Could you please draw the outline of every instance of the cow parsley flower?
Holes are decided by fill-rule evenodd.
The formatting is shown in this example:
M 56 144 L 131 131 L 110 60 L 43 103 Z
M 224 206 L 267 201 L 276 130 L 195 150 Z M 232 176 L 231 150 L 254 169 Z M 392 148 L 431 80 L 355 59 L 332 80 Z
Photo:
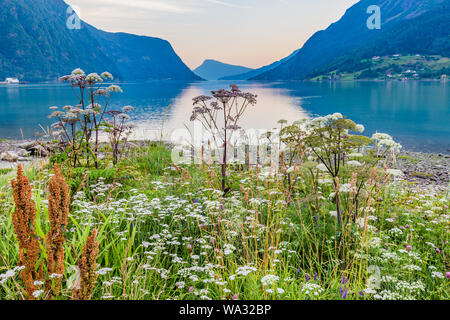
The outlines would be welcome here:
M 270 286 L 277 282 L 279 279 L 279 277 L 275 275 L 269 275 L 271 274 L 264 276 L 261 280 L 263 286 Z
M 33 296 L 34 298 L 38 298 L 40 296 L 44 293 L 44 290 L 37 290 L 33 292 Z

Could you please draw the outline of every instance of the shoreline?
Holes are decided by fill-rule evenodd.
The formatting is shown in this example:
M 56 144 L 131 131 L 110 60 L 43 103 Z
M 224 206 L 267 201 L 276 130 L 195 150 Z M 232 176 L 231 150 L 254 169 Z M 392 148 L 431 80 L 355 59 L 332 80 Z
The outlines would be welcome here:
M 450 179 L 450 155 L 438 153 L 430 153 L 402 150 L 397 159 L 397 164 L 394 169 L 401 170 L 404 174 L 403 178 L 407 181 L 426 188 L 437 187 L 442 190 L 448 190 Z M 0 140 L 0 170 L 14 169 L 19 164 L 28 164 L 45 159 L 51 153 L 45 141 L 29 140 Z M 139 143 L 143 142 L 146 143 L 151 141 L 133 141 Z
M 225 82 L 229 83 L 240 82 L 258 82 L 262 83 L 267 82 L 306 82 L 319 83 L 330 82 L 334 83 L 339 82 L 389 82 L 387 81 L 396 82 L 439 82 L 446 83 L 450 80 L 444 80 L 436 78 L 412 79 L 385 79 L 369 78 L 367 79 L 336 79 L 332 80 L 328 79 L 324 80 L 302 79 L 298 79 L 284 80 L 281 79 L 277 80 L 260 80 L 246 79 L 224 80 L 176 80 L 168 79 L 150 80 L 144 81 L 144 83 L 161 82 L 184 82 L 188 83 L 201 82 Z M 9 84 L 0 82 L 0 87 L 17 87 L 29 85 L 50 85 L 61 84 L 61 82 L 57 81 L 47 81 L 27 82 L 23 82 L 16 84 Z M 112 81 L 104 84 L 110 84 L 124 85 L 131 84 L 140 83 L 142 82 L 128 81 Z

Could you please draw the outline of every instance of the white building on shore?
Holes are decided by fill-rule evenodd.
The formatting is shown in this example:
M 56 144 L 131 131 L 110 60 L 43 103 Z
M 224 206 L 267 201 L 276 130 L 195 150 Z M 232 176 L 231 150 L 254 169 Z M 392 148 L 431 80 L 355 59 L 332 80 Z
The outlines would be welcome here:
M 16 78 L 6 78 L 5 83 L 8 84 L 18 84 L 21 82 Z
M 16 85 L 20 84 L 20 81 L 16 78 L 6 78 L 7 79 L 3 82 L 0 82 L 0 84 L 12 85 Z

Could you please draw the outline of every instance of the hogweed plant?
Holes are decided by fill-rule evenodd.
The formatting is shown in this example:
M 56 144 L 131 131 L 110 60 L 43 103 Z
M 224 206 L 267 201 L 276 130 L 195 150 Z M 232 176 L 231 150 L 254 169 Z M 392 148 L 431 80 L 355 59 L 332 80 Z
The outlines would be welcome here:
M 87 166 L 92 158 L 97 169 L 99 165 L 99 152 L 101 132 L 110 126 L 106 121 L 105 117 L 107 114 L 109 105 L 114 94 L 123 92 L 119 86 L 114 84 L 107 86 L 105 81 L 115 79 L 109 72 L 105 72 L 100 75 L 93 73 L 86 75 L 82 69 L 76 69 L 70 74 L 60 78 L 60 82 L 67 82 L 72 89 L 78 100 L 75 106 L 65 106 L 61 110 L 56 106 L 50 108 L 54 112 L 48 117 L 57 119 L 58 121 L 52 125 L 52 134 L 58 136 L 61 147 L 71 156 L 73 165 L 74 166 L 82 165 L 80 157 L 85 157 Z
M 212 96 L 198 96 L 193 99 L 194 108 L 190 120 L 193 121 L 200 121 L 205 129 L 211 134 L 217 150 L 223 148 L 222 158 L 220 162 L 221 166 L 221 183 L 222 191 L 226 193 L 227 189 L 227 167 L 229 143 L 231 132 L 241 129 L 239 122 L 244 115 L 248 107 L 257 104 L 257 95 L 247 92 L 242 92 L 237 85 L 230 85 L 231 90 L 220 89 L 216 91 L 211 92 Z
M 336 205 L 336 213 L 338 224 L 342 225 L 344 212 L 347 211 L 347 221 L 352 217 L 355 221 L 358 215 L 359 197 L 364 190 L 366 183 L 374 180 L 377 173 L 372 169 L 378 164 L 378 159 L 381 155 L 380 150 L 384 145 L 383 157 L 389 151 L 398 152 L 400 145 L 395 143 L 388 135 L 381 135 L 384 139 L 381 143 L 360 135 L 364 132 L 364 127 L 343 116 L 339 112 L 335 114 L 297 122 L 290 126 L 285 127 L 281 132 L 282 140 L 290 151 L 290 162 L 299 154 L 304 157 L 305 151 L 310 153 L 309 158 L 319 160 L 318 170 L 329 174 L 332 182 L 333 192 L 330 197 L 334 198 Z M 341 193 L 352 195 L 351 202 L 347 202 L 348 208 L 344 210 L 341 199 Z M 377 155 L 372 154 L 375 148 Z M 346 179 L 348 183 L 344 183 L 342 179 Z M 344 170 L 346 175 L 340 175 Z M 366 154 L 362 155 L 363 149 Z M 374 143 L 376 147 L 371 147 Z M 396 147 L 391 150 L 391 146 Z
M 105 130 L 108 134 L 110 145 L 112 149 L 113 163 L 115 165 L 118 163 L 120 155 L 123 153 L 127 145 L 129 135 L 132 133 L 133 126 L 126 122 L 130 120 L 130 116 L 127 113 L 135 109 L 131 106 L 126 106 L 120 111 L 116 110 L 108 111 L 107 114 L 112 117 L 107 121 Z M 119 146 L 122 142 L 122 147 Z

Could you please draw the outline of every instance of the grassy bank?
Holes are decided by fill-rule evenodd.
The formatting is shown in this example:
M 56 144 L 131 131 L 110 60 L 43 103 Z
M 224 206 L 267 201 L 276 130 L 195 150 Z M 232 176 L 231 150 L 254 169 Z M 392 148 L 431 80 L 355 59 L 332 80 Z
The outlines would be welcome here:
M 154 143 L 128 154 L 114 167 L 110 166 L 102 169 L 66 168 L 64 172 L 71 190 L 70 220 L 65 233 L 65 271 L 60 299 L 69 298 L 77 273 L 75 268 L 86 239 L 93 228 L 98 229 L 99 254 L 97 271 L 98 277 L 92 299 L 450 299 L 449 282 L 450 261 L 448 253 L 449 223 L 447 194 L 425 193 L 399 180 L 378 187 L 374 184 L 369 201 L 363 204 L 357 218 L 339 226 L 335 215 L 336 207 L 331 180 L 311 162 L 305 161 L 294 168 L 289 174 L 270 172 L 268 168 L 246 167 L 236 164 L 229 167 L 229 180 L 233 182 L 231 192 L 224 198 L 220 185 L 220 167 L 203 165 L 172 165 L 170 150 L 160 144 Z M 18 248 L 11 218 L 14 206 L 10 184 L 15 172 L 1 172 L 0 180 L 0 299 L 23 299 L 23 288 L 18 272 Z M 44 238 L 49 229 L 47 206 L 48 192 L 46 184 L 53 171 L 49 166 L 42 168 L 27 167 L 25 171 L 32 184 L 37 210 L 36 226 L 38 237 Z

